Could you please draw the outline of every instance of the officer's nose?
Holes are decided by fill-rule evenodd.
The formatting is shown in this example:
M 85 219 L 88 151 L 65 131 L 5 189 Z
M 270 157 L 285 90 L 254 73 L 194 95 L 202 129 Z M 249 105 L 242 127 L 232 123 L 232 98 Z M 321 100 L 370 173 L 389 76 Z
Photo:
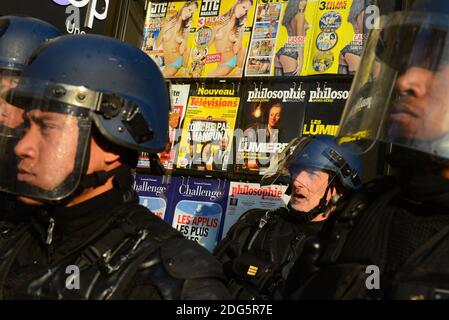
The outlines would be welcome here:
M 300 171 L 300 172 L 296 174 L 294 178 L 293 185 L 296 188 L 307 188 L 308 185 L 310 180 L 309 174 L 305 171 Z
M 400 74 L 396 81 L 395 86 L 397 93 L 404 95 L 410 95 L 417 98 L 424 97 L 427 93 L 428 88 L 433 76 L 433 72 L 427 69 L 420 67 L 414 66 L 407 69 L 407 70 Z
M 15 155 L 20 158 L 34 158 L 37 154 L 38 138 L 38 134 L 34 133 L 34 130 L 30 129 L 28 129 L 24 136 L 19 141 L 15 147 L 14 150 Z

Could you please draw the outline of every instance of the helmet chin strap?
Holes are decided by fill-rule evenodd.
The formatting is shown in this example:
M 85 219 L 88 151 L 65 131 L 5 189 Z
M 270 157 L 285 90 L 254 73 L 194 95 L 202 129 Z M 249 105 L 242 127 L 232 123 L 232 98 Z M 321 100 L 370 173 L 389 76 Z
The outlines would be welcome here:
M 97 171 L 90 174 L 83 174 L 80 182 L 77 189 L 86 190 L 84 189 L 92 188 L 96 188 L 103 185 L 107 182 L 109 178 L 117 174 L 122 168 L 122 166 L 113 169 L 109 171 Z

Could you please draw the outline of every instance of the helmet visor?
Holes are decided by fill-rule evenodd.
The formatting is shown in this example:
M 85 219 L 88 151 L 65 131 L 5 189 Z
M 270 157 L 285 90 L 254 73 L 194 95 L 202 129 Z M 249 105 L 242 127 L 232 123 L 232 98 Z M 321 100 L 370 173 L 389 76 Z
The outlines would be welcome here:
M 382 141 L 444 157 L 449 158 L 448 134 L 449 130 L 449 91 L 446 86 L 449 81 L 449 19 L 444 15 L 415 12 L 398 12 L 383 18 L 381 29 L 372 30 L 366 44 L 360 68 L 353 82 L 350 95 L 341 121 L 339 136 L 344 141 L 356 140 L 360 144 L 362 153 L 368 151 L 375 141 Z
M 19 72 L 17 71 L 4 69 L 0 69 L 0 94 L 1 94 L 7 91 L 7 90 L 15 88 L 18 84 L 19 80 Z
M 0 121 L 0 190 L 15 194 L 43 200 L 59 200 L 68 196 L 75 190 L 78 185 L 85 165 L 86 151 L 89 144 L 91 124 L 91 111 L 69 102 L 72 98 L 82 92 L 83 88 L 45 82 L 21 78 L 17 88 L 6 91 L 2 95 L 0 109 L 2 113 L 9 115 Z

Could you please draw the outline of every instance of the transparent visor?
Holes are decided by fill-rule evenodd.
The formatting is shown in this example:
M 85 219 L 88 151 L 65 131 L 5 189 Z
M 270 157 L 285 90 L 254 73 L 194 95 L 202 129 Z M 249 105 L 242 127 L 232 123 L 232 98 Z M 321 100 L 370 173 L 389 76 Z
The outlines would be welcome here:
M 21 78 L 18 84 L 15 88 L 6 91 L 0 95 L 0 161 L 0 191 L 25 196 L 42 200 L 60 200 L 71 194 L 77 187 L 85 165 L 86 151 L 89 144 L 91 124 L 90 110 L 68 103 L 66 98 L 77 94 L 80 88 Z
M 368 151 L 376 141 L 382 141 L 443 157 L 449 158 L 449 90 L 447 85 L 449 81 L 449 20 L 446 15 L 398 12 L 383 18 L 382 28 L 371 30 L 364 51 L 360 68 L 354 79 L 351 93 L 342 117 L 339 134 L 340 141 L 357 141 L 362 153 Z
M 305 188 L 308 194 L 324 193 L 326 189 L 334 180 L 340 171 L 343 176 L 345 172 L 352 172 L 343 158 L 336 151 L 325 144 L 316 140 L 311 144 L 311 137 L 303 137 L 301 138 L 296 138 L 290 142 L 281 154 L 277 172 L 272 174 L 268 174 L 262 177 L 261 185 L 270 185 L 276 183 L 284 183 L 291 184 L 293 194 L 302 192 Z
M 4 70 L 0 69 L 0 94 L 2 94 L 8 90 L 17 87 L 19 81 L 20 75 L 19 77 L 19 72 L 14 70 Z

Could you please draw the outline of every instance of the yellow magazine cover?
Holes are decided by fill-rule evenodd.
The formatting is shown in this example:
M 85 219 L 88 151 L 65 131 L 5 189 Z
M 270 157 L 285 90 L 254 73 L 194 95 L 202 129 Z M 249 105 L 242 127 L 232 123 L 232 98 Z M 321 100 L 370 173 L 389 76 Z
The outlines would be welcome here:
M 181 1 L 171 2 L 167 1 L 163 2 L 159 1 L 149 2 L 146 16 L 144 38 L 142 48 L 157 64 L 166 78 L 187 77 L 187 65 L 191 50 L 190 35 L 192 28 L 193 22 L 198 14 L 199 8 L 199 0 L 197 1 Z
M 221 78 L 226 77 L 242 77 L 243 73 L 243 68 L 250 39 L 255 8 L 255 0 L 202 0 L 200 3 L 199 13 L 193 23 L 195 32 L 191 37 L 192 48 L 188 66 L 188 76 L 196 78 L 205 77 L 212 78 L 217 77 Z
M 379 24 L 378 17 L 389 10 L 386 6 L 385 8 L 385 12 L 381 11 L 377 4 L 378 0 L 352 0 L 347 21 L 351 24 L 354 30 L 354 39 L 341 50 L 339 58 L 339 65 L 338 74 L 347 74 L 354 75 L 359 67 L 363 48 L 369 29 L 376 28 L 377 22 Z M 395 1 L 391 1 L 390 6 L 395 6 Z
M 308 0 L 276 0 L 270 1 L 262 0 L 258 0 L 253 27 L 251 42 L 245 68 L 245 76 L 299 76 L 303 74 L 304 59 L 307 55 L 306 39 L 310 33 L 310 21 L 306 20 L 306 15 L 313 17 L 315 8 L 314 4 L 308 5 Z
M 221 84 L 205 84 L 194 88 L 191 87 L 191 91 L 182 128 L 181 139 L 176 168 L 187 169 L 202 171 L 217 171 L 225 172 L 229 164 L 232 164 L 232 160 L 231 147 L 240 98 L 234 84 L 228 86 Z
M 306 19 L 312 22 L 311 28 L 312 32 L 311 37 L 307 39 L 307 45 L 308 49 L 306 65 L 303 75 L 332 74 L 354 74 L 359 65 L 361 52 L 363 47 L 363 42 L 365 38 L 364 22 L 365 8 L 372 1 L 362 0 L 308 0 L 308 6 L 312 5 L 316 8 L 306 13 Z

